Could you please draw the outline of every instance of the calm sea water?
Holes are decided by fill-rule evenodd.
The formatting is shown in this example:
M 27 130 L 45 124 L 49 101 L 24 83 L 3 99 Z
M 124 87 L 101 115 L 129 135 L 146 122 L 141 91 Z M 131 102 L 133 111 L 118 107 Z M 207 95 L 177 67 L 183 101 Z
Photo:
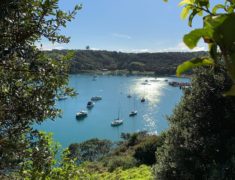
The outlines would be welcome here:
M 108 139 L 114 141 L 120 140 L 120 134 L 123 132 L 129 133 L 141 131 L 147 131 L 151 133 L 159 133 L 168 127 L 166 116 L 171 115 L 175 105 L 178 103 L 182 95 L 182 91 L 178 88 L 169 86 L 165 80 L 172 81 L 187 82 L 189 79 L 177 78 L 159 78 L 135 76 L 98 76 L 94 82 L 92 75 L 70 75 L 70 86 L 76 89 L 79 94 L 77 97 L 71 98 L 57 102 L 57 106 L 63 110 L 62 118 L 57 118 L 56 121 L 47 120 L 43 124 L 35 126 L 38 129 L 49 132 L 53 132 L 55 140 L 60 143 L 63 147 L 67 147 L 70 143 L 81 142 L 93 138 Z M 89 110 L 86 109 L 86 105 L 92 96 L 102 96 L 102 100 L 95 103 L 94 109 Z M 120 111 L 120 118 L 124 120 L 123 126 L 115 127 L 111 127 L 110 123 L 118 116 L 118 111 Z M 75 115 L 82 110 L 87 110 L 88 114 L 87 118 L 77 121 Z M 138 112 L 137 116 L 133 117 L 129 117 L 129 113 L 135 108 Z M 140 101 L 143 96 L 146 100 L 143 104 Z M 132 98 L 127 98 L 127 94 L 131 94 Z M 147 81 L 147 85 L 142 84 Z

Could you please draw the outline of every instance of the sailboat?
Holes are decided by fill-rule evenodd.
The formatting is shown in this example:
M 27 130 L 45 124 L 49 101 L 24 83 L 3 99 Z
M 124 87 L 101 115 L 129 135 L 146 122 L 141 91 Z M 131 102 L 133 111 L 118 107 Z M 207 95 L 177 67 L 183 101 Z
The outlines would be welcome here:
M 123 120 L 121 119 L 120 118 L 120 109 L 119 107 L 118 113 L 118 117 L 111 122 L 111 126 L 116 127 L 114 126 L 119 126 L 123 124 Z
M 131 117 L 136 116 L 138 112 L 136 112 L 138 111 L 134 109 L 136 109 L 135 106 L 135 99 L 132 101 L 134 101 L 134 105 L 133 109 L 130 113 L 129 116 Z

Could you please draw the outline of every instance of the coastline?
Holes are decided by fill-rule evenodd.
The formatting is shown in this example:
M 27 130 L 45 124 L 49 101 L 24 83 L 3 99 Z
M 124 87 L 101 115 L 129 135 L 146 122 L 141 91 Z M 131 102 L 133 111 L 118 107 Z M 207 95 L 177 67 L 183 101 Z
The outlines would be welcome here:
M 138 76 L 155 77 L 173 77 L 177 78 L 178 77 L 174 74 L 157 74 L 153 71 L 131 71 L 131 72 L 127 70 L 83 70 L 76 73 L 68 73 L 71 75 L 82 74 L 99 75 L 104 75 L 121 76 Z M 190 79 L 192 75 L 190 74 L 191 75 L 186 74 L 188 75 L 183 75 L 179 78 L 185 78 Z

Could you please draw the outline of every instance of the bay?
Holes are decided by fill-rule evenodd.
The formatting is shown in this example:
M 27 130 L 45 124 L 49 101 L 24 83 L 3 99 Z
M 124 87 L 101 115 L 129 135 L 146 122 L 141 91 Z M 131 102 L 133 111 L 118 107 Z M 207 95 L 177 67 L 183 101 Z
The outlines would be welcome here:
M 78 143 L 92 138 L 107 139 L 114 141 L 118 141 L 122 132 L 129 133 L 143 131 L 147 131 L 150 133 L 158 134 L 168 128 L 167 116 L 171 115 L 175 106 L 180 100 L 183 91 L 176 87 L 168 86 L 169 81 L 187 82 L 190 80 L 185 78 L 163 77 L 158 78 L 141 76 L 118 76 L 104 75 L 94 78 L 93 75 L 84 75 L 70 75 L 69 86 L 77 90 L 79 94 L 78 96 L 64 100 L 58 101 L 56 106 L 63 110 L 62 118 L 58 118 L 54 121 L 48 120 L 40 125 L 36 125 L 35 128 L 44 131 L 53 133 L 54 140 L 60 143 L 64 149 L 72 143 Z M 102 100 L 95 102 L 95 106 L 89 111 L 85 106 L 92 96 L 102 96 Z M 88 111 L 88 116 L 82 120 L 77 120 L 75 116 L 80 110 L 84 110 Z M 122 125 L 117 127 L 112 127 L 111 123 L 118 115 L 119 114 L 121 119 L 124 121 Z M 134 109 L 139 113 L 133 117 L 129 117 L 129 113 Z M 147 100 L 144 102 L 140 102 L 143 96 Z M 130 94 L 131 98 L 126 97 Z

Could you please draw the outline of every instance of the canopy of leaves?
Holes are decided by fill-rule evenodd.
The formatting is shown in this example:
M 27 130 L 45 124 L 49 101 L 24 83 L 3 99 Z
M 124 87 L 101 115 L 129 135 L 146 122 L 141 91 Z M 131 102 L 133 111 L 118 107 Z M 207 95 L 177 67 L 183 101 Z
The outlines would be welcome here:
M 79 144 L 78 143 L 74 144 L 71 144 L 69 147 L 70 154 L 69 157 L 72 158 L 76 158 L 78 164 L 79 164 L 86 161 L 94 161 L 98 160 L 106 155 L 110 152 L 112 146 L 112 142 L 108 140 L 100 140 L 96 138 L 95 139 L 91 139 L 87 141 L 83 142 Z
M 215 69 L 209 68 L 198 69 L 192 80 L 192 88 L 186 90 L 183 98 L 180 103 L 176 108 L 173 114 L 169 119 L 170 127 L 166 134 L 163 146 L 157 149 L 157 164 L 155 168 L 155 174 L 157 179 L 222 179 L 235 179 L 235 162 L 234 164 L 235 149 L 234 145 L 235 141 L 235 123 L 234 119 L 235 115 L 235 101 L 234 97 L 223 97 L 222 92 L 227 90 L 231 86 L 232 82 L 229 78 L 225 69 L 217 66 Z
M 63 89 L 65 93 L 72 93 L 71 89 L 66 87 L 68 79 L 67 68 L 67 59 L 66 54 L 56 60 L 49 57 L 40 51 L 34 46 L 35 42 L 39 40 L 43 37 L 50 41 L 59 43 L 68 42 L 69 38 L 59 34 L 60 27 L 66 27 L 66 22 L 72 20 L 80 6 L 76 6 L 73 11 L 67 13 L 59 9 L 58 4 L 58 0 L 23 0 L 19 1 L 11 0 L 2 0 L 0 8 L 0 84 L 1 82 L 0 91 L 0 174 L 4 174 L 19 168 L 19 163 L 24 162 L 25 158 L 29 158 L 25 152 L 37 141 L 33 136 L 38 136 L 36 132 L 32 131 L 31 124 L 39 123 L 48 118 L 53 119 L 59 115 L 60 111 L 54 107 L 55 103 L 55 98 L 60 90 Z M 39 151 L 44 151 L 43 147 L 39 147 Z
M 234 34 L 235 28 L 235 12 L 234 14 L 235 6 L 235 2 L 232 0 L 225 0 L 223 4 L 217 4 L 211 8 L 210 5 L 211 5 L 210 0 L 183 0 L 178 4 L 183 7 L 181 17 L 184 19 L 189 17 L 188 22 L 189 20 L 189 26 L 193 26 L 192 25 L 193 18 L 197 15 L 203 16 L 203 12 L 207 14 L 203 17 L 203 28 L 193 30 L 189 33 L 184 36 L 184 42 L 188 47 L 192 49 L 196 47 L 200 39 L 203 38 L 205 43 L 207 43 L 209 47 L 210 57 L 217 65 L 217 61 L 220 57 L 217 51 L 219 49 L 221 53 L 222 57 L 230 76 L 235 84 L 235 38 Z M 225 95 L 235 95 L 234 85 L 233 85 Z M 188 69 L 195 67 L 193 66 L 188 66 Z M 217 12 L 219 9 L 219 13 Z

